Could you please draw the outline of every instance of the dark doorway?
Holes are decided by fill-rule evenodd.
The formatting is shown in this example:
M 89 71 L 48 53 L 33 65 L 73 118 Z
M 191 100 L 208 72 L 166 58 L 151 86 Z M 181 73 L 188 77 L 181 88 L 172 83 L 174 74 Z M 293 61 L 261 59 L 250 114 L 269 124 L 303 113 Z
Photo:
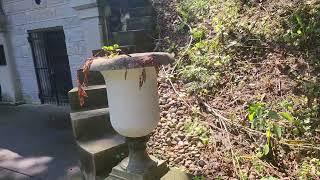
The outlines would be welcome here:
M 52 29 L 31 31 L 28 38 L 32 49 L 35 68 L 38 83 L 39 91 L 39 97 L 42 104 L 47 104 L 68 105 L 68 91 L 72 89 L 72 82 L 70 69 L 68 57 L 66 48 L 65 37 L 64 32 L 62 28 L 56 28 Z

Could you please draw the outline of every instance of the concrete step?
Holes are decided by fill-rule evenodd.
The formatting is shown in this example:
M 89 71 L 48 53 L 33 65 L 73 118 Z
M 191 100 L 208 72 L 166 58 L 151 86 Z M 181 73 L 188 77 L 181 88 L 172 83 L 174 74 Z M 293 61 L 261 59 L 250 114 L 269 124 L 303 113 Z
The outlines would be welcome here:
M 152 6 L 149 5 L 149 6 L 136 7 L 132 8 L 129 7 L 127 10 L 127 12 L 129 12 L 130 17 L 133 18 L 148 16 L 155 16 L 155 12 Z M 117 19 L 115 20 L 120 21 L 121 12 L 123 12 L 123 8 L 121 7 L 112 7 L 112 13 L 110 18 Z
M 154 16 L 155 14 L 155 12 L 152 6 L 143 6 L 145 7 L 141 7 L 129 8 L 128 10 L 131 18 L 132 17 L 139 17 L 150 16 Z
M 129 0 L 129 7 L 138 7 L 147 6 L 151 4 L 151 1 L 149 0 Z
M 146 16 L 142 17 L 136 17 L 128 19 L 127 24 L 127 29 L 130 30 L 137 30 L 142 29 L 147 30 L 151 30 L 155 29 L 155 24 L 154 17 L 150 16 Z
M 109 0 L 108 2 L 111 7 L 114 8 L 127 8 L 127 7 L 131 8 L 138 7 L 149 6 L 151 5 L 151 1 L 149 0 L 120 0 L 122 1 L 118 0 Z
M 78 112 L 70 113 L 73 131 L 76 140 L 83 141 L 92 139 L 103 136 L 107 133 L 115 133 L 114 129 L 112 127 L 110 120 L 109 109 L 107 108 L 101 108 L 103 109 L 98 109 L 87 111 Z
M 78 88 L 73 88 L 73 89 L 69 91 L 68 96 L 69 94 L 69 100 L 71 109 L 71 113 L 72 112 L 86 111 L 96 109 L 107 108 L 108 106 L 107 99 L 107 95 L 106 86 L 104 85 L 95 85 L 93 86 L 89 86 L 85 88 L 86 92 L 88 96 L 89 97 L 85 98 L 85 103 L 81 108 L 78 96 Z
M 79 150 L 80 156 L 80 167 L 82 172 L 86 179 L 94 180 L 97 179 L 97 176 L 107 176 L 111 171 L 113 167 L 120 163 L 122 159 L 128 155 L 128 149 L 124 137 L 117 134 L 110 134 L 97 139 L 92 140 L 88 141 L 78 141 Z
M 151 31 L 147 30 L 132 30 L 128 31 L 124 31 L 116 32 L 112 32 L 112 38 L 114 42 L 115 43 L 120 45 L 121 46 L 135 45 L 139 47 L 140 46 L 144 47 L 147 45 L 145 44 L 150 44 L 154 42 L 153 38 L 155 35 L 156 34 Z
M 97 71 L 90 71 L 88 77 L 88 84 L 87 84 L 88 86 L 97 85 L 104 85 L 105 83 L 105 81 L 101 73 Z M 84 76 L 82 70 L 83 69 L 81 69 L 77 71 L 79 80 L 81 81 L 79 82 L 83 82 Z
M 153 51 L 153 50 L 155 46 L 155 44 L 153 43 L 146 43 L 143 45 L 138 46 L 134 45 L 130 45 L 120 46 L 120 47 L 124 52 L 131 53 L 138 53 L 149 52 Z

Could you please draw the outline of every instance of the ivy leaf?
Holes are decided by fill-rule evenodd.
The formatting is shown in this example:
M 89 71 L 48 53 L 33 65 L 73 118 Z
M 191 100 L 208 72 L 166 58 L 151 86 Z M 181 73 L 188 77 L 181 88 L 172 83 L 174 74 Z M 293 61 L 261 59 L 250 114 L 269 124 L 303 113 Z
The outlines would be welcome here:
M 294 122 L 294 118 L 290 113 L 286 112 L 280 112 L 279 114 L 285 119 L 291 122 Z

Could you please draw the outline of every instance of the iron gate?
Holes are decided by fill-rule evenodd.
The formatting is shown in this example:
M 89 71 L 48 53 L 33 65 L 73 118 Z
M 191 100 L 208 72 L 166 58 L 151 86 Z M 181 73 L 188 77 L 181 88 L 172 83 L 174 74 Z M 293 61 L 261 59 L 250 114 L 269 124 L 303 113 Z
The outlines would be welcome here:
M 39 31 L 33 31 L 29 33 L 28 39 L 30 43 L 32 50 L 35 68 L 39 90 L 39 97 L 42 104 L 47 104 L 68 105 L 68 91 L 72 89 L 72 84 L 71 75 L 65 41 L 65 37 L 62 28 L 58 28 L 60 29 L 55 29 Z

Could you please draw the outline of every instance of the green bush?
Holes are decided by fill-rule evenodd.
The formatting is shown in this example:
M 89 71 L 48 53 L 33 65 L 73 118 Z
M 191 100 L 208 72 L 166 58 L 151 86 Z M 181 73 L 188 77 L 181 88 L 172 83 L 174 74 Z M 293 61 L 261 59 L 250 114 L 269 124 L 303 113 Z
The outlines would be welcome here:
M 290 16 L 288 21 L 286 23 L 287 31 L 284 37 L 285 42 L 299 47 L 302 48 L 306 49 L 306 47 L 319 46 L 320 38 L 320 6 L 319 6 L 302 5 L 295 10 L 294 10 Z

